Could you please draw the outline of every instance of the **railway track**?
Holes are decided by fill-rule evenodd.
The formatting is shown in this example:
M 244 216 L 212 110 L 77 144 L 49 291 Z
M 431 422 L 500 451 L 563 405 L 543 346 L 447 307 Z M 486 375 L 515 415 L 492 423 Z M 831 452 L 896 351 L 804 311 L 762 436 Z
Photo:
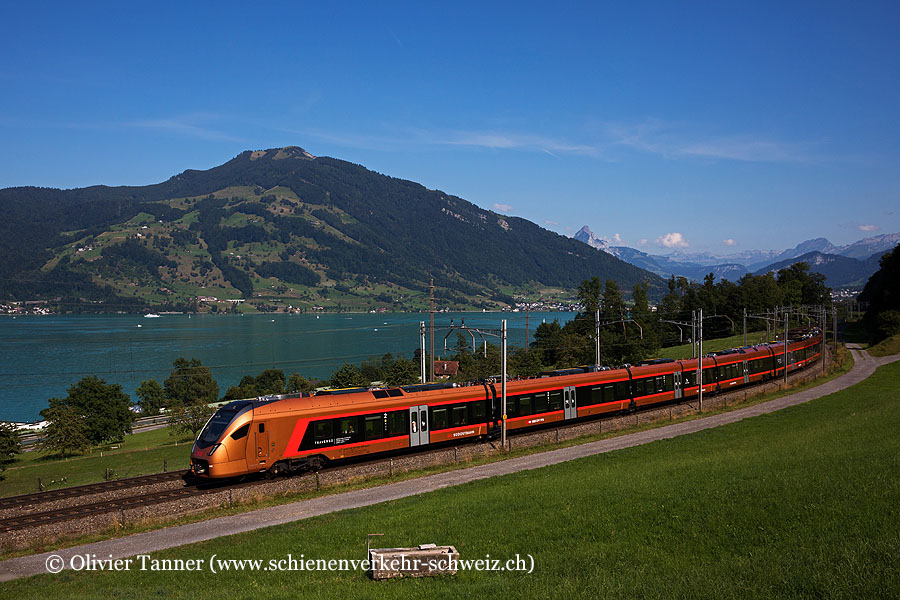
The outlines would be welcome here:
M 151 494 L 144 494 L 95 503 L 78 505 L 41 512 L 32 512 L 0 520 L 0 534 L 21 529 L 76 519 L 143 506 L 148 506 L 165 501 L 180 499 L 205 493 L 209 490 L 193 487 L 185 487 Z
M 161 484 L 176 484 L 184 478 L 188 471 L 182 470 L 173 472 L 159 473 L 130 478 L 63 488 L 22 495 L 0 498 L 0 519 L 18 516 L 25 513 L 42 512 L 42 508 L 49 505 L 65 503 L 71 499 L 71 504 L 83 504 L 88 502 L 84 499 L 104 495 L 109 499 L 113 499 L 136 489 L 157 486 Z

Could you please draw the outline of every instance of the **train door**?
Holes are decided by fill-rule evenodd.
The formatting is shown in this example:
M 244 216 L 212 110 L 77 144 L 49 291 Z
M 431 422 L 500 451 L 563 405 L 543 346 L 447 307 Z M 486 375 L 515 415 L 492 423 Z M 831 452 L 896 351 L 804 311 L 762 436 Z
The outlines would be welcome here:
M 488 434 L 489 438 L 499 437 L 501 434 L 502 411 L 500 405 L 500 396 L 497 392 L 493 383 L 485 384 L 486 393 L 486 397 L 489 403 L 490 408 L 488 418 L 489 423 Z
M 675 371 L 673 375 L 674 377 L 674 399 L 681 399 L 683 396 L 683 390 L 682 371 Z
M 577 410 L 575 390 L 575 386 L 568 386 L 563 389 L 564 399 L 564 416 L 565 420 L 577 418 Z
M 743 362 L 742 360 L 743 372 L 743 382 L 747 385 L 750 381 L 750 376 L 748 362 L 749 361 L 745 360 Z
M 425 445 L 429 444 L 430 438 L 428 416 L 428 409 L 427 405 L 420 405 L 422 406 L 410 407 L 409 423 L 410 431 L 410 447 Z
M 261 421 L 257 426 L 255 433 L 257 460 L 260 465 L 263 465 L 267 463 L 269 456 L 269 434 L 267 424 Z

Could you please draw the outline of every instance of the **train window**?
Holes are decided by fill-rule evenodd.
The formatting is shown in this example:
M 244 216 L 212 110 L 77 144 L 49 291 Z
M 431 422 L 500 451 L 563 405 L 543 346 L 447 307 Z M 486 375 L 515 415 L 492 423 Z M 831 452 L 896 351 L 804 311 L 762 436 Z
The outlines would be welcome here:
M 364 430 L 365 440 L 372 440 L 384 437 L 383 417 L 380 415 L 372 415 L 364 417 Z
M 352 418 L 343 418 L 338 420 L 338 434 L 342 436 L 352 436 L 356 434 L 356 418 L 350 417 Z
M 265 425 L 264 423 L 260 423 L 258 429 L 259 433 L 264 433 L 265 431 Z
M 563 409 L 563 395 L 561 391 L 549 391 L 550 405 L 550 411 L 558 411 Z
M 532 400 L 530 396 L 523 396 L 518 399 L 519 416 L 525 416 L 533 414 Z
M 467 413 L 467 409 L 466 405 L 462 405 L 458 406 L 454 406 L 451 413 L 452 421 L 453 426 L 462 426 L 468 424 Z
M 448 409 L 445 407 L 440 408 L 436 408 L 432 410 L 431 418 L 432 422 L 432 429 L 435 430 L 444 429 L 449 427 Z
M 534 413 L 537 414 L 548 412 L 549 406 L 548 396 L 546 392 L 542 392 L 534 395 Z
M 406 433 L 407 429 L 407 425 L 408 411 L 395 411 L 388 414 L 387 425 L 387 430 L 389 435 L 402 435 Z
M 674 391 L 674 374 L 669 374 L 664 377 L 664 384 L 663 391 Z
M 647 390 L 646 386 L 647 380 L 643 379 L 633 380 L 633 388 L 635 397 L 647 395 Z
M 519 410 L 518 397 L 507 397 L 507 414 L 508 418 L 511 418 L 519 416 Z
M 243 438 L 247 436 L 249 431 L 250 423 L 248 423 L 234 431 L 231 435 L 232 440 L 238 440 Z
M 631 399 L 631 394 L 630 385 L 628 381 L 622 381 L 614 383 L 615 389 L 615 400 L 624 400 Z
M 326 420 L 324 421 L 319 421 L 314 423 L 313 430 L 314 438 L 318 440 L 323 439 L 332 438 L 332 420 Z
M 608 402 L 613 402 L 615 398 L 614 389 L 614 384 L 607 384 L 602 386 L 601 402 L 607 403 Z
M 471 409 L 471 422 L 476 423 L 484 422 L 486 418 L 486 401 L 479 401 L 470 403 Z

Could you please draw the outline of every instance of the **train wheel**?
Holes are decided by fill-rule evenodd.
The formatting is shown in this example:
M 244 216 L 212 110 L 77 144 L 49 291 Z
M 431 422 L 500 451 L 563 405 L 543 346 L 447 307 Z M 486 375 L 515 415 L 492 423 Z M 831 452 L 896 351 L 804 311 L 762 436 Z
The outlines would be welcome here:
M 281 476 L 286 474 L 288 470 L 286 464 L 280 461 L 275 463 L 270 467 L 266 473 L 266 478 L 273 478 Z
M 323 469 L 326 465 L 326 461 L 323 457 L 319 456 L 315 456 L 310 458 L 308 464 L 309 470 L 313 472 L 317 472 Z

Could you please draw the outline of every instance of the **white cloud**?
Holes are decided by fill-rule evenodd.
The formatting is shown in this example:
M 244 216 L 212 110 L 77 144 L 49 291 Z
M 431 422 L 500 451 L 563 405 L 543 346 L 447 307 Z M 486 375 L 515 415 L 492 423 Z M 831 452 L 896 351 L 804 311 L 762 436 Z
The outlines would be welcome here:
M 548 226 L 556 226 L 560 223 L 552 220 L 545 220 L 544 223 Z
M 867 232 L 872 232 L 877 231 L 881 228 L 875 225 L 861 225 L 857 227 L 859 230 Z
M 737 243 L 734 239 L 731 238 L 723 240 L 723 244 L 727 246 L 733 246 L 737 245 Z
M 639 245 L 641 246 L 645 246 L 647 245 L 649 240 L 645 238 L 643 238 L 639 240 Z
M 612 239 L 613 242 L 618 243 L 622 243 L 622 239 L 619 233 L 615 233 Z
M 688 242 L 684 238 L 682 234 L 678 232 L 671 232 L 673 233 L 668 233 L 656 239 L 657 246 L 668 248 L 685 248 L 689 246 Z
M 494 203 L 492 208 L 496 211 L 504 213 L 508 213 L 512 211 L 513 207 L 509 205 L 505 204 L 498 203 Z
M 217 141 L 229 141 L 238 142 L 243 141 L 238 138 L 217 130 L 204 126 L 208 122 L 221 120 L 219 116 L 203 114 L 190 114 L 165 118 L 141 120 L 123 123 L 125 126 L 169 132 L 186 137 Z
M 444 134 L 430 134 L 426 136 L 432 138 L 434 143 L 449 145 L 474 146 L 495 149 L 513 149 L 539 151 L 558 157 L 556 153 L 564 153 L 580 155 L 597 155 L 599 150 L 595 146 L 570 142 L 566 140 L 537 135 L 490 131 L 451 131 Z
M 757 133 L 722 134 L 716 133 L 710 134 L 698 131 L 696 127 L 682 124 L 665 122 L 657 119 L 648 119 L 636 124 L 608 123 L 601 127 L 614 144 L 648 153 L 657 154 L 669 159 L 690 158 L 722 159 L 748 162 L 807 163 L 817 160 L 812 151 L 812 143 L 773 139 Z

